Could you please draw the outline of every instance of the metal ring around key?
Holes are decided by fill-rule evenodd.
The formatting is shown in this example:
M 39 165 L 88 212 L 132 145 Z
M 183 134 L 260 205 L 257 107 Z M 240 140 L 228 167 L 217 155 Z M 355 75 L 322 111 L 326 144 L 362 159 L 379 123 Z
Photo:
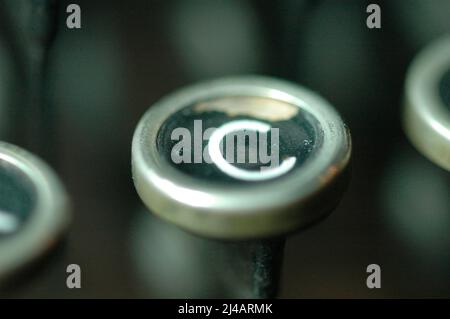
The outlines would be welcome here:
M 416 57 L 408 72 L 405 88 L 405 104 L 403 118 L 403 124 L 407 135 L 416 148 L 432 161 L 450 172 L 450 36 L 446 36 L 429 46 Z
M 209 237 L 225 239 L 258 238 L 284 234 L 316 221 L 331 212 L 342 193 L 340 183 L 350 160 L 351 141 L 348 129 L 332 106 L 316 94 L 299 86 L 279 80 L 263 77 L 238 77 L 221 79 L 194 85 L 176 92 L 154 104 L 142 118 L 134 134 L 132 149 L 133 178 L 137 190 L 144 203 L 155 213 L 164 219 L 192 232 Z M 310 120 L 317 136 L 311 157 L 297 169 L 288 169 L 286 176 L 265 179 L 260 183 L 232 177 L 231 183 L 218 183 L 215 177 L 208 178 L 200 168 L 197 176 L 186 174 L 173 166 L 164 154 L 159 135 L 169 125 L 177 125 L 176 118 L 183 120 L 183 112 L 211 112 L 211 107 L 215 108 L 213 114 L 221 113 L 233 118 L 245 112 L 251 118 L 253 127 L 259 122 L 270 122 L 275 118 L 293 118 L 296 113 L 302 114 Z M 222 126 L 218 129 L 234 130 L 234 128 Z M 299 138 L 294 144 L 307 142 Z M 289 166 L 289 159 L 281 163 Z M 241 105 L 248 105 L 243 111 Z
M 53 171 L 42 161 L 30 153 L 20 148 L 0 141 L 0 284 L 10 279 L 12 275 L 38 259 L 51 249 L 66 229 L 70 219 L 68 200 L 65 189 Z

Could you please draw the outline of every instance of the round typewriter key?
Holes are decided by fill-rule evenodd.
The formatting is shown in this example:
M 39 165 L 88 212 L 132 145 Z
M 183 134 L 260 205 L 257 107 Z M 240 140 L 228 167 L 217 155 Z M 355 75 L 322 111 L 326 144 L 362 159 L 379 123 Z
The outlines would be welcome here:
M 351 150 L 351 142 L 348 130 L 335 110 L 322 98 L 306 89 L 283 81 L 262 77 L 239 77 L 221 79 L 196 85 L 181 90 L 154 104 L 142 118 L 135 132 L 132 148 L 133 179 L 139 195 L 148 208 L 163 219 L 193 233 L 212 239 L 222 239 L 210 245 L 217 255 L 229 256 L 228 260 L 234 260 L 228 268 L 235 269 L 241 282 L 251 283 L 254 297 L 273 297 L 276 292 L 284 244 L 284 236 L 288 233 L 310 224 L 327 215 L 338 203 L 345 187 Z M 239 269 L 251 269 L 251 275 L 242 274 Z
M 282 235 L 314 222 L 329 213 L 339 200 L 342 193 L 351 147 L 349 132 L 337 113 L 325 100 L 308 90 L 286 82 L 262 77 L 239 77 L 222 79 L 192 86 L 174 93 L 153 105 L 142 118 L 135 132 L 132 149 L 133 176 L 136 188 L 143 202 L 155 213 L 164 219 L 192 232 L 209 237 L 224 239 L 246 239 Z
M 0 285 L 10 279 L 12 274 L 34 261 L 45 253 L 55 244 L 57 239 L 67 227 L 69 218 L 66 193 L 63 187 L 51 169 L 38 158 L 24 150 L 10 144 L 0 142 Z
M 445 169 L 450 171 L 450 37 L 448 36 L 439 40 L 428 47 L 416 57 L 408 72 L 406 81 L 405 92 L 405 105 L 403 118 L 405 131 L 410 140 L 417 148 L 422 153 L 432 161 Z

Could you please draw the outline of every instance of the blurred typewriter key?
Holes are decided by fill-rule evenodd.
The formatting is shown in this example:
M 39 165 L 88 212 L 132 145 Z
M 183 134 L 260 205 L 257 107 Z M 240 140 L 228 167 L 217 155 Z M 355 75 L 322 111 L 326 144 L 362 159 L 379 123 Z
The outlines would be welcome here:
M 240 245 L 250 247 L 252 255 L 236 263 L 251 263 L 253 297 L 271 297 L 275 295 L 285 236 L 289 233 L 316 222 L 330 213 L 340 200 L 347 184 L 351 145 L 349 131 L 331 105 L 316 94 L 299 86 L 282 81 L 263 77 L 238 77 L 221 79 L 194 85 L 176 92 L 153 105 L 142 118 L 135 132 L 132 148 L 133 179 L 139 196 L 149 209 L 163 219 L 195 234 L 212 239 L 226 241 L 230 244 L 223 246 L 230 255 L 236 254 Z
M 418 55 L 413 62 L 408 72 L 406 82 L 405 91 L 405 104 L 403 118 L 405 131 L 411 141 L 419 151 L 432 161 L 448 171 L 450 171 L 450 36 L 446 36 L 433 43 Z
M 21 270 L 35 262 L 52 248 L 66 229 L 69 223 L 68 200 L 65 190 L 54 172 L 42 161 L 28 152 L 10 144 L 0 142 L 0 287 L 10 283 Z

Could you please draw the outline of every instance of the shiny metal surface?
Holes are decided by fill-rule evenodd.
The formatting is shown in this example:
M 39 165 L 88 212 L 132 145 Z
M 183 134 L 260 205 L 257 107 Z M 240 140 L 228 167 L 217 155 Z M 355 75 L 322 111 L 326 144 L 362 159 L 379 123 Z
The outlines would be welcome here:
M 447 35 L 429 46 L 416 57 L 407 75 L 405 90 L 405 103 L 403 119 L 405 132 L 411 141 L 419 151 L 432 161 L 450 172 L 450 103 L 448 96 L 450 89 L 450 79 L 448 75 L 450 71 L 450 36 Z
M 10 144 L 0 142 L 0 285 L 10 280 L 12 275 L 40 257 L 56 244 L 58 239 L 66 229 L 70 220 L 69 215 L 68 197 L 64 188 L 54 172 L 43 162 L 35 156 L 20 148 Z
M 133 177 L 136 189 L 144 203 L 155 213 L 164 219 L 192 232 L 209 237 L 228 239 L 259 238 L 287 233 L 309 224 L 327 215 L 340 199 L 351 152 L 351 140 L 348 130 L 335 110 L 330 104 L 313 92 L 291 83 L 264 77 L 240 77 L 221 79 L 194 85 L 176 92 L 154 104 L 142 118 L 134 134 L 132 150 Z M 224 97 L 251 97 L 255 99 L 273 99 L 277 103 L 293 106 L 308 114 L 317 122 L 315 134 L 319 137 L 312 156 L 301 165 L 281 177 L 262 182 L 252 183 L 243 182 L 236 185 L 219 182 L 214 178 L 207 180 L 183 173 L 172 165 L 168 159 L 158 150 L 157 141 L 160 130 L 174 114 L 186 108 L 209 100 Z M 250 109 L 263 109 L 264 103 L 255 103 Z M 253 114 L 252 118 L 261 119 Z M 299 145 L 304 141 L 299 139 Z

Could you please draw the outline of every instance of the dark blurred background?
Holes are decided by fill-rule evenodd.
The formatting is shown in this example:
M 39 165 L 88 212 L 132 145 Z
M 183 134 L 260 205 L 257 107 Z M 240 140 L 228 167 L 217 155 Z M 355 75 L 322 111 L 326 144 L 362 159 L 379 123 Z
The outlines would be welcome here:
M 319 92 L 337 108 L 351 129 L 353 141 L 353 176 L 349 189 L 337 210 L 323 222 L 290 238 L 287 242 L 280 297 L 292 298 L 450 297 L 450 174 L 428 161 L 412 147 L 402 132 L 400 120 L 404 80 L 408 65 L 419 50 L 441 35 L 450 32 L 450 0 L 400 0 L 376 1 L 382 8 L 382 29 L 368 29 L 366 7 L 372 1 L 298 0 L 261 1 L 255 0 L 76 1 L 82 9 L 82 28 L 70 30 L 65 26 L 67 1 L 59 1 L 57 35 L 50 53 L 47 93 L 54 112 L 54 122 L 48 138 L 39 141 L 56 153 L 51 158 L 30 140 L 16 138 L 21 123 L 6 119 L 12 109 L 29 117 L 23 107 L 25 90 L 21 76 L 20 56 L 14 52 L 14 40 L 20 39 L 29 18 L 26 0 L 1 0 L 0 43 L 0 138 L 31 149 L 51 162 L 65 183 L 72 198 L 74 219 L 70 232 L 52 260 L 22 283 L 4 292 L 5 297 L 118 298 L 212 296 L 200 279 L 205 276 L 193 248 L 177 238 L 180 231 L 157 220 L 144 210 L 132 184 L 130 165 L 132 133 L 141 115 L 158 99 L 183 85 L 224 75 L 263 74 L 291 80 Z M 82 270 L 82 289 L 66 289 L 66 265 L 79 264 Z M 366 267 L 374 262 L 382 268 L 382 288 L 370 290 L 366 286 Z

